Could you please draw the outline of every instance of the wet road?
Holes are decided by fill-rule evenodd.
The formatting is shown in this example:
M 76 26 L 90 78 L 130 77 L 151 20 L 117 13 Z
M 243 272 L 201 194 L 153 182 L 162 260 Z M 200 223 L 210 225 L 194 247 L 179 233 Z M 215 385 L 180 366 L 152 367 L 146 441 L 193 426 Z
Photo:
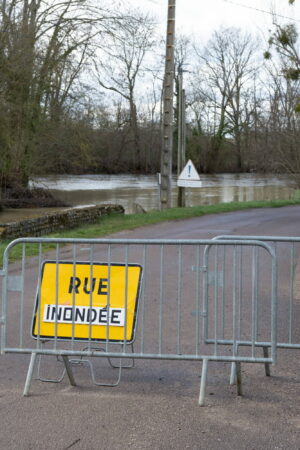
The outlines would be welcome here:
M 11 449 L 125 449 L 300 449 L 300 363 L 297 351 L 280 350 L 277 367 L 272 368 L 272 377 L 266 378 L 262 367 L 255 365 L 242 365 L 244 397 L 236 397 L 236 388 L 228 385 L 230 366 L 225 363 L 212 363 L 209 368 L 206 407 L 200 408 L 197 403 L 201 363 L 138 361 L 135 369 L 126 371 L 118 388 L 96 388 L 90 384 L 86 370 L 78 368 L 76 374 L 78 387 L 70 387 L 66 379 L 58 385 L 33 381 L 30 398 L 21 397 L 29 359 L 28 355 L 6 355 L 0 357 L 0 447 Z M 150 226 L 114 234 L 119 238 L 201 238 L 206 239 L 222 234 L 300 236 L 300 206 L 273 209 L 259 209 L 208 216 Z

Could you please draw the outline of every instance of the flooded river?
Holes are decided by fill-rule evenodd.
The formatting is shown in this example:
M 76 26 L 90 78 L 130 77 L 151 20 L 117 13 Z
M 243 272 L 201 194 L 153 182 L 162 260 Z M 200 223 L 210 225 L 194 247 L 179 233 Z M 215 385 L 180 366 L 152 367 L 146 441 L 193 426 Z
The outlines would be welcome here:
M 135 205 L 139 204 L 147 211 L 159 208 L 159 192 L 156 175 L 56 175 L 32 179 L 31 185 L 48 188 L 56 198 L 61 200 L 74 207 L 107 203 L 120 204 L 124 206 L 126 213 L 135 212 Z M 251 174 L 220 174 L 216 175 L 201 175 L 202 188 L 186 188 L 186 206 L 203 205 L 208 205 L 222 202 L 281 199 L 290 199 L 293 195 L 293 181 L 287 176 L 282 176 Z M 49 213 L 58 209 L 56 208 L 45 208 L 39 209 L 6 210 L 0 213 L 0 223 L 10 222 Z M 174 176 L 172 194 L 172 206 L 176 206 L 177 194 L 176 180 Z

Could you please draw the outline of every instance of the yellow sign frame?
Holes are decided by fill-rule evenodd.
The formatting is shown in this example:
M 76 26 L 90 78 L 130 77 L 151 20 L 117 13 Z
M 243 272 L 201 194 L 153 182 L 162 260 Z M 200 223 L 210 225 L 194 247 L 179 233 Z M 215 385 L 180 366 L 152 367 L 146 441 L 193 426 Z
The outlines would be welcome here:
M 142 266 L 137 264 L 73 262 L 67 261 L 44 261 L 41 270 L 40 283 L 38 287 L 32 323 L 32 337 L 36 339 L 49 340 L 70 340 L 125 343 L 129 344 L 134 341 L 137 322 L 138 302 L 140 293 L 142 274 Z

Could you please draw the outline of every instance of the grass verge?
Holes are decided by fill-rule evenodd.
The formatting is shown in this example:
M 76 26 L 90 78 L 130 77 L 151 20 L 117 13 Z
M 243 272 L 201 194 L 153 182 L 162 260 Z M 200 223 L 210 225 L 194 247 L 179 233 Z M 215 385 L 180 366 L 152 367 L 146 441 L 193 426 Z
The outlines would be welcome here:
M 181 208 L 171 208 L 164 211 L 152 211 L 145 214 L 138 214 L 126 215 L 114 214 L 103 217 L 96 223 L 91 225 L 86 225 L 76 228 L 50 234 L 46 237 L 61 238 L 97 238 L 106 236 L 113 233 L 125 230 L 130 230 L 138 227 L 145 226 L 167 221 L 179 220 L 211 214 L 216 214 L 256 208 L 280 207 L 300 204 L 300 195 L 295 195 L 294 200 L 280 200 L 241 202 L 222 203 L 213 205 L 200 206 Z M 14 260 L 20 258 L 22 249 L 16 246 L 11 253 L 11 258 Z M 5 248 L 10 241 L 0 241 L 0 262 L 2 266 L 2 256 Z M 27 256 L 31 256 L 38 253 L 38 247 L 31 245 L 26 252 Z M 44 251 L 53 248 L 53 245 L 43 246 Z

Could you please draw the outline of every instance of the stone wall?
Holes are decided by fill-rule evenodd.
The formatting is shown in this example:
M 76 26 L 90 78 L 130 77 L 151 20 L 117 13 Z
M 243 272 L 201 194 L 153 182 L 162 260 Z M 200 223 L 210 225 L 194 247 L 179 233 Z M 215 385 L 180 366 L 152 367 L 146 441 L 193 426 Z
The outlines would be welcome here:
M 27 236 L 35 237 L 48 234 L 59 230 L 70 229 L 85 224 L 95 223 L 101 216 L 103 216 L 115 213 L 124 214 L 124 208 L 120 205 L 104 205 L 74 209 L 70 209 L 59 212 L 53 214 L 11 223 L 0 224 L 0 239 L 8 239 Z

